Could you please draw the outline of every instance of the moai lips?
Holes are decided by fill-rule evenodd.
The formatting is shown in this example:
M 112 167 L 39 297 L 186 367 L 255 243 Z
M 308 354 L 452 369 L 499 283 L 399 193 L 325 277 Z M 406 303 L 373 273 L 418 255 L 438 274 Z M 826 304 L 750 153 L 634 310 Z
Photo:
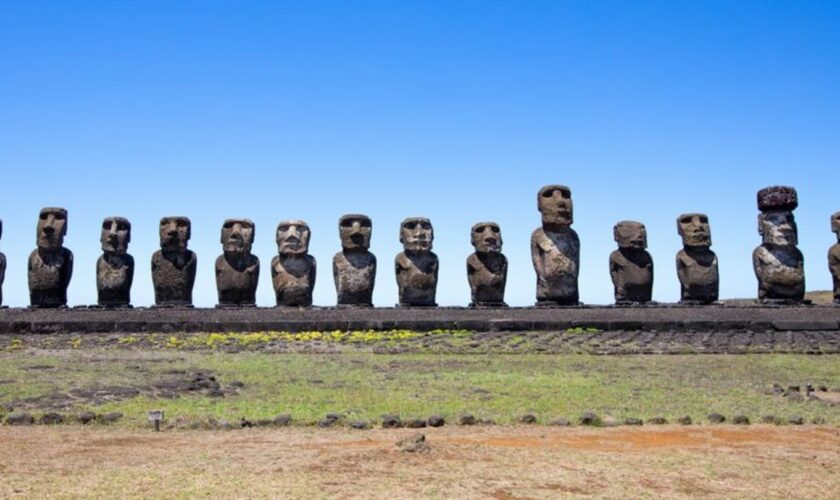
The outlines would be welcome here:
M 73 266 L 73 255 L 71 251 L 63 247 L 63 241 L 67 231 L 67 211 L 62 208 L 45 208 L 40 211 L 36 235 L 37 249 L 32 252 L 28 261 L 28 279 L 30 294 L 30 302 L 32 307 L 62 307 L 67 305 L 67 290 L 72 276 Z
M 678 234 L 682 237 L 683 249 L 677 253 L 676 258 L 677 273 L 681 284 L 681 302 L 688 304 L 709 304 L 718 300 L 719 282 L 718 261 L 714 252 L 710 250 L 711 236 L 708 217 L 704 214 L 682 214 L 677 219 Z
M 570 188 L 560 185 L 550 185 L 542 187 L 537 196 L 538 205 L 543 225 L 533 232 L 531 238 L 531 248 L 532 260 L 537 279 L 536 296 L 538 306 L 555 305 L 579 305 L 578 281 L 580 252 L 580 243 L 577 233 L 570 227 L 573 222 L 573 206 Z
M 797 247 L 798 241 L 797 228 L 793 211 L 799 205 L 795 188 L 783 186 L 772 186 L 759 191 L 757 195 L 757 204 L 761 212 L 758 217 L 758 228 L 763 243 L 753 251 L 753 264 L 758 283 L 758 296 L 760 301 L 774 303 L 798 303 L 803 301 L 805 290 L 804 257 Z
M 196 275 L 197 259 L 195 253 L 187 249 L 188 242 L 191 236 L 191 223 L 187 217 L 165 217 L 160 220 L 159 233 L 161 250 L 156 251 L 152 257 L 152 275 L 155 292 L 155 301 L 157 306 L 192 306 L 192 293 Z
M 106 307 L 125 307 L 130 305 L 130 291 L 133 280 L 134 270 L 134 258 L 126 252 L 131 238 L 131 223 L 123 217 L 109 217 L 104 219 L 102 224 L 100 241 L 103 255 L 98 258 L 96 266 L 97 289 L 98 293 L 98 305 Z
M 615 288 L 615 299 L 617 304 L 647 303 L 651 301 L 653 281 L 653 262 L 649 253 L 645 250 L 647 246 L 647 236 L 645 226 L 639 222 L 631 221 L 621 221 L 614 228 L 614 236 L 619 248 L 611 253 L 609 260 L 610 274 Z
M 427 307 L 436 306 L 435 300 L 439 266 L 438 257 L 431 251 L 434 234 L 431 223 L 428 218 L 412 217 L 404 220 L 400 227 L 400 241 L 404 247 L 404 251 L 398 254 L 395 259 L 395 270 L 399 294 L 399 306 L 423 306 Z
M 276 296 L 276 305 L 281 306 L 292 306 L 303 307 L 312 305 L 312 298 L 316 275 L 316 259 L 308 253 L 311 232 L 307 223 L 301 220 L 289 220 L 278 223 L 276 234 L 276 241 L 278 248 L 278 255 L 272 259 L 272 280 Z
M 368 216 L 359 214 L 346 214 L 339 219 L 339 233 L 343 249 L 333 257 L 333 274 L 337 295 L 337 302 L 339 306 L 372 307 L 372 295 L 375 283 L 377 261 L 375 256 L 369 250 L 372 232 L 372 221 Z
M 260 266 L 259 259 L 250 252 L 255 236 L 255 226 L 253 222 L 247 219 L 226 219 L 223 224 L 221 231 L 220 242 L 223 248 L 223 254 L 218 257 L 215 263 L 215 271 L 219 306 L 255 306 Z
M 467 258 L 467 275 L 471 290 L 471 307 L 506 307 L 504 300 L 508 263 L 506 257 L 501 253 L 502 245 L 502 239 L 500 227 L 494 222 L 482 222 L 474 225 L 471 230 L 471 243 L 476 251 Z

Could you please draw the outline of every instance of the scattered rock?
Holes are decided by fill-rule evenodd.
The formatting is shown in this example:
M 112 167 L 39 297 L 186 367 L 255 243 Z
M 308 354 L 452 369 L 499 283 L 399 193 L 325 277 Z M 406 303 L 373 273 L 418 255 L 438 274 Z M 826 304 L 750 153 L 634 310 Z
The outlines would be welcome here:
M 77 420 L 82 424 L 87 424 L 96 419 L 97 415 L 92 412 L 87 411 L 81 413 L 76 416 Z
M 99 421 L 104 424 L 108 424 L 115 423 L 123 417 L 123 414 L 119 412 L 112 412 L 106 414 L 99 417 Z
M 680 425 L 692 425 L 693 421 L 691 417 L 687 415 L 686 415 L 679 417 L 677 421 Z
M 350 425 L 351 428 L 361 430 L 365 430 L 370 429 L 370 425 L 367 422 L 363 421 L 353 421 Z
M 723 423 L 726 421 L 726 417 L 718 413 L 710 413 L 707 418 L 708 418 L 709 422 L 718 424 Z
M 407 428 L 426 428 L 427 424 L 426 420 L 422 419 L 415 418 L 413 419 L 409 419 L 403 424 Z
M 804 423 L 804 418 L 801 416 L 792 416 L 788 419 L 788 423 L 792 425 L 803 425 Z
M 254 426 L 253 422 L 241 416 L 239 424 L 240 428 L 250 428 Z
M 274 418 L 273 423 L 275 426 L 282 427 L 290 425 L 292 418 L 290 414 L 280 414 Z
M 533 424 L 537 422 L 537 419 L 535 415 L 531 414 L 525 414 L 518 419 L 522 423 L 529 424 Z
M 579 420 L 579 424 L 587 426 L 597 426 L 599 427 L 603 425 L 603 422 L 599 416 L 593 412 L 583 412 Z
M 625 425 L 635 426 L 639 426 L 644 424 L 642 420 L 638 418 L 631 417 L 624 420 Z
M 649 424 L 656 425 L 664 425 L 668 423 L 667 419 L 661 416 L 657 416 L 652 418 L 648 419 L 647 423 Z
M 812 424 L 817 425 L 825 425 L 827 422 L 825 418 L 821 417 L 814 417 L 811 421 Z
M 60 414 L 52 412 L 43 414 L 39 420 L 39 423 L 43 425 L 53 425 L 62 424 L 64 421 L 64 417 Z
M 427 422 L 430 427 L 441 427 L 445 425 L 445 420 L 443 416 L 439 415 L 433 415 L 428 418 Z
M 549 422 L 549 425 L 554 426 L 566 427 L 571 425 L 570 421 L 564 418 L 558 418 Z
M 465 426 L 468 425 L 475 425 L 477 422 L 476 418 L 471 414 L 465 414 L 460 416 L 458 421 L 459 425 Z
M 382 428 L 399 428 L 403 427 L 403 423 L 398 415 L 383 415 L 382 420 Z
M 325 415 L 325 418 L 335 420 L 341 420 L 343 419 L 343 415 L 338 413 L 329 413 Z
M 738 425 L 748 425 L 751 423 L 750 422 L 749 418 L 745 415 L 737 415 L 732 418 L 732 423 Z
M 481 425 L 495 425 L 495 421 L 493 419 L 489 418 L 481 418 L 477 420 L 477 423 Z
M 397 446 L 401 451 L 414 453 L 415 452 L 426 452 L 430 451 L 430 447 L 427 442 L 424 434 L 415 434 L 397 442 Z
M 602 421 L 604 427 L 615 427 L 619 425 L 619 424 L 618 420 L 614 417 L 608 415 L 603 418 Z
M 35 420 L 33 416 L 27 413 L 14 413 L 8 416 L 7 416 L 5 421 L 7 425 L 30 425 L 34 424 Z
M 821 385 L 823 384 L 819 385 L 818 384 L 817 390 L 821 392 L 826 392 L 828 391 L 828 387 L 825 385 Z
M 773 415 L 765 415 L 761 418 L 762 423 L 768 424 L 772 424 L 777 423 L 777 418 Z
M 322 419 L 317 422 L 317 426 L 321 428 L 326 428 L 331 427 L 338 423 L 341 419 L 340 415 L 333 413 L 328 414 Z

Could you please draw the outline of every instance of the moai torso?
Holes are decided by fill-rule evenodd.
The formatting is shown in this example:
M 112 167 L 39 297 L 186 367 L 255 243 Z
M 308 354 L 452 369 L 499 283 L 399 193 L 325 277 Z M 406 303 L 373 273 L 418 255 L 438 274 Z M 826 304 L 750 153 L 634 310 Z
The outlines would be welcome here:
M 491 222 L 482 222 L 474 225 L 471 230 L 471 241 L 476 251 L 467 258 L 467 276 L 471 291 L 472 301 L 470 305 L 474 307 L 505 307 L 504 296 L 508 265 L 506 257 L 501 253 L 502 243 L 501 232 L 498 224 Z
M 186 248 L 191 235 L 191 221 L 185 217 L 163 217 L 160 222 L 159 230 L 161 250 L 156 251 L 152 257 L 151 263 L 153 284 L 155 292 L 155 301 L 157 306 L 192 306 L 192 293 L 196 275 L 197 259 L 196 254 Z
M 762 244 L 753 251 L 754 270 L 758 281 L 758 299 L 764 302 L 800 302 L 804 299 L 805 287 L 804 264 L 803 255 L 796 246 L 798 242 L 796 222 L 792 211 L 799 205 L 796 192 L 792 187 L 775 186 L 759 190 L 757 197 L 760 213 L 758 219 L 759 233 L 762 237 Z
M 316 260 L 308 252 L 311 230 L 305 222 L 300 220 L 280 221 L 277 227 L 275 239 L 278 247 L 278 255 L 272 259 L 272 280 L 278 306 L 295 306 L 300 307 L 311 306 L 316 274 Z
M 127 219 L 120 217 L 109 217 L 104 220 L 100 237 L 103 253 L 97 261 L 96 271 L 98 298 L 98 305 L 108 307 L 130 306 L 130 291 L 133 280 L 134 268 L 134 258 L 126 252 L 130 238 L 131 225 Z
M 840 305 L 840 211 L 831 216 L 831 224 L 832 230 L 836 235 L 839 242 L 830 247 L 828 254 L 829 269 L 833 279 L 833 288 L 834 302 Z
M 616 303 L 621 304 L 650 302 L 652 297 L 653 275 L 653 262 L 651 256 L 645 249 L 647 245 L 646 229 L 643 224 L 633 221 L 621 221 L 614 227 L 614 237 L 619 246 L 618 250 L 612 252 L 609 259 L 610 274 L 614 285 Z
M 428 219 L 419 217 L 406 218 L 401 224 L 400 231 L 400 240 L 404 247 L 404 251 L 398 254 L 395 259 L 395 272 L 398 288 L 400 306 L 436 306 L 435 298 L 438 275 L 438 257 L 431 251 L 434 235 L 431 223 Z
M 224 253 L 218 257 L 215 263 L 215 271 L 219 306 L 254 306 L 256 302 L 256 291 L 258 284 L 260 264 L 258 258 L 251 253 L 251 247 L 254 241 L 255 227 L 252 221 L 245 219 L 228 219 L 223 224 L 220 240 L 223 246 Z
M 676 264 L 678 277 L 681 285 L 681 302 L 689 304 L 708 304 L 718 300 L 719 282 L 718 261 L 714 252 L 710 250 L 711 236 L 708 215 L 693 213 L 680 215 L 677 220 L 678 233 L 683 241 L 683 249 L 676 254 Z
M 543 225 L 533 232 L 531 238 L 531 247 L 532 261 L 537 277 L 537 285 L 536 289 L 537 305 L 577 305 L 579 301 L 578 282 L 580 251 L 580 242 L 577 234 L 571 227 L 573 220 L 573 206 L 570 189 L 561 185 L 550 185 L 542 187 L 537 196 L 538 205 Z
M 337 304 L 341 306 L 372 307 L 372 296 L 375 283 L 377 264 L 376 256 L 369 251 L 372 232 L 372 222 L 369 217 L 361 214 L 346 214 L 339 219 L 339 233 L 343 249 L 333 257 L 333 276 L 337 294 Z
M 72 276 L 73 266 L 73 255 L 71 251 L 63 247 L 63 239 L 66 234 L 67 226 L 67 211 L 60 208 L 45 208 L 40 212 L 37 233 L 38 248 L 31 253 L 28 262 L 28 281 L 30 293 L 30 302 L 33 307 L 59 307 L 66 306 L 67 300 L 67 290 Z

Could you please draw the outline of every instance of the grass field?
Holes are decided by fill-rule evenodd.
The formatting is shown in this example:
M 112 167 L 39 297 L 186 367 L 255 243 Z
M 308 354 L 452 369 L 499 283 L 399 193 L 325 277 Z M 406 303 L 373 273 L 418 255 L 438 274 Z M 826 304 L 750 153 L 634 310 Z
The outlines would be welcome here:
M 0 406 L 6 414 L 25 410 L 36 416 L 54 411 L 70 417 L 86 410 L 101 414 L 118 411 L 125 416 L 116 425 L 128 428 L 147 427 L 146 411 L 164 408 L 168 423 L 183 427 L 206 427 L 208 422 L 271 419 L 279 414 L 290 413 L 293 425 L 311 425 L 328 413 L 340 413 L 346 422 L 365 421 L 376 426 L 383 414 L 396 414 L 405 419 L 441 414 L 451 423 L 463 412 L 501 424 L 516 422 L 523 414 L 534 414 L 540 424 L 562 417 L 573 421 L 586 410 L 621 421 L 629 417 L 647 419 L 661 415 L 672 422 L 686 414 L 696 422 L 705 422 L 708 414 L 715 411 L 730 418 L 741 413 L 755 423 L 768 414 L 787 420 L 792 415 L 840 426 L 840 407 L 829 404 L 840 395 L 836 392 L 815 392 L 816 399 L 798 401 L 767 393 L 772 384 L 840 388 L 840 356 L 774 355 L 690 355 L 605 357 L 582 355 L 456 355 L 410 354 L 394 355 L 363 353 L 322 354 L 105 349 L 65 350 L 22 349 L 0 354 Z

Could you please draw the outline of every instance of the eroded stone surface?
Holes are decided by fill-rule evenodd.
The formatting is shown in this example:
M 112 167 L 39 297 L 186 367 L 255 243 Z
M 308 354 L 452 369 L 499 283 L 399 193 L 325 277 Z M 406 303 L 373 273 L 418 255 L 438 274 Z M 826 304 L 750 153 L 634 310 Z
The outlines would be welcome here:
M 250 252 L 255 236 L 255 224 L 249 219 L 226 219 L 223 224 L 221 231 L 220 242 L 223 247 L 223 254 L 218 257 L 215 263 L 215 271 L 219 305 L 224 306 L 256 306 L 256 291 L 258 284 L 260 264 L 259 259 Z
M 614 236 L 619 248 L 611 253 L 609 260 L 610 274 L 615 288 L 615 299 L 617 304 L 643 303 L 650 302 L 652 294 L 653 278 L 653 262 L 650 254 L 646 251 L 647 243 L 646 227 L 637 221 L 622 221 L 614 226 Z
M 467 258 L 467 275 L 471 290 L 471 306 L 480 307 L 494 307 L 505 306 L 504 297 L 508 265 L 506 257 L 501 253 L 502 247 L 502 237 L 499 225 L 494 222 L 481 222 L 474 225 L 471 230 L 471 242 L 476 251 Z
M 399 306 L 437 306 L 435 302 L 439 263 L 438 258 L 431 250 L 434 236 L 432 225 L 428 218 L 416 217 L 404 219 L 400 227 L 400 241 L 405 249 L 395 257 L 395 270 L 399 294 Z
M 335 255 L 333 261 L 333 275 L 337 293 L 337 303 L 341 306 L 372 307 L 372 296 L 375 283 L 377 261 L 375 255 L 369 251 L 372 232 L 372 221 L 368 216 L 359 214 L 346 214 L 339 219 L 339 233 L 343 249 Z
M 831 227 L 837 238 L 838 242 L 830 247 L 828 255 L 829 267 L 833 280 L 834 303 L 840 304 L 840 211 L 831 216 Z M 2 282 L 2 278 L 0 278 L 0 285 Z
M 677 219 L 678 234 L 682 237 L 683 249 L 676 254 L 677 272 L 681 286 L 681 297 L 680 302 L 691 304 L 709 304 L 718 300 L 719 292 L 719 276 L 717 255 L 710 249 L 711 243 L 711 236 L 708 216 L 704 214 L 682 214 Z
M 289 220 L 278 223 L 276 234 L 276 241 L 278 248 L 278 255 L 272 259 L 272 280 L 278 306 L 311 306 L 316 274 L 316 259 L 308 253 L 311 231 L 307 223 L 301 220 Z
M 579 301 L 578 282 L 580 250 L 580 243 L 577 233 L 570 227 L 573 222 L 573 206 L 570 189 L 561 185 L 550 185 L 542 187 L 537 196 L 538 205 L 543 225 L 532 233 L 531 242 L 532 259 L 537 278 L 537 305 L 577 305 Z
M 796 192 L 792 187 L 774 186 L 760 190 L 757 196 L 760 213 L 758 217 L 758 228 L 763 243 L 753 251 L 754 270 L 758 281 L 758 298 L 763 302 L 801 302 L 805 296 L 804 257 L 797 247 L 798 242 L 797 227 L 792 210 L 797 206 Z
M 194 252 L 190 251 L 187 247 L 191 234 L 191 223 L 189 218 L 175 216 L 161 218 L 159 230 L 161 250 L 155 252 L 152 257 L 152 274 L 156 306 L 192 306 L 192 293 L 196 274 L 197 258 Z
M 63 241 L 67 231 L 67 211 L 62 208 L 51 208 L 43 208 L 40 213 L 37 228 L 37 247 L 30 255 L 28 262 L 28 281 L 30 293 L 30 302 L 33 307 L 59 307 L 66 306 L 67 300 L 67 290 L 72 276 L 73 266 L 73 255 L 71 251 L 63 247 Z
M 103 220 L 100 239 L 103 255 L 98 258 L 96 268 L 98 299 L 98 305 L 109 307 L 130 306 L 130 291 L 133 280 L 134 270 L 134 258 L 126 252 L 131 236 L 131 223 L 123 217 L 108 217 Z

